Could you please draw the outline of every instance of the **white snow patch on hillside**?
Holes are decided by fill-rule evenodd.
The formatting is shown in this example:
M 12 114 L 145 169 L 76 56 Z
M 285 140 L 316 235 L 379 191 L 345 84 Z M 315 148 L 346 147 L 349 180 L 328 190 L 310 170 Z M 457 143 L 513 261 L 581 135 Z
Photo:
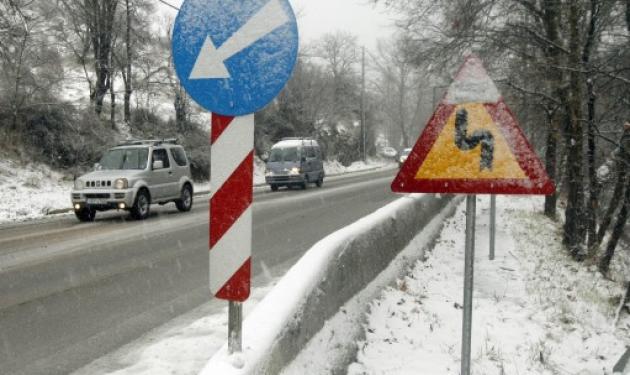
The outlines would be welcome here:
M 0 204 L 0 223 L 20 221 L 42 217 L 52 210 L 67 208 L 71 206 L 70 193 L 73 183 L 67 179 L 61 174 L 50 170 L 50 168 L 42 164 L 34 163 L 22 165 L 8 159 L 0 160 Z
M 511 197 L 498 199 L 496 260 L 488 261 L 488 198 L 478 199 L 472 343 L 472 373 L 488 375 L 511 374 L 610 374 L 613 366 L 630 342 L 630 318 L 626 314 L 616 327 L 612 327 L 617 301 L 623 292 L 621 284 L 602 278 L 595 268 L 574 262 L 562 247 L 560 225 L 548 219 L 538 212 L 542 205 L 542 198 Z M 426 261 L 417 263 L 413 271 L 371 303 L 365 333 L 365 340 L 358 342 L 357 362 L 349 366 L 348 373 L 352 375 L 377 374 L 460 374 L 464 253 L 465 205 L 461 204 L 454 218 L 448 221 L 436 246 Z

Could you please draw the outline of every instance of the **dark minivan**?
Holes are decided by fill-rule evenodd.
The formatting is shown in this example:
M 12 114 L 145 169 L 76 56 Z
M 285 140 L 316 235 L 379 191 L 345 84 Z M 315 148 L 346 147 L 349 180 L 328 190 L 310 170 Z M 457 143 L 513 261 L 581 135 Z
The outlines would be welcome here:
M 325 175 L 322 158 L 321 150 L 318 144 L 315 140 L 308 138 L 283 138 L 281 141 L 272 146 L 266 164 L 265 179 L 273 191 L 277 191 L 280 186 L 286 186 L 288 187 L 297 186 L 305 190 L 308 183 L 315 183 L 318 187 L 322 186 Z

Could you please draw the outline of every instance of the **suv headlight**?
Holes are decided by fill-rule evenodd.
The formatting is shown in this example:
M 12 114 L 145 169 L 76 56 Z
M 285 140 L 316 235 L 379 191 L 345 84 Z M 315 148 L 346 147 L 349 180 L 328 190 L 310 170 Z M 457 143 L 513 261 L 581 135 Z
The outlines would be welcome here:
M 80 190 L 84 189 L 84 182 L 82 180 L 78 179 L 77 178 L 74 182 L 74 187 L 76 190 Z
M 114 183 L 114 188 L 120 190 L 129 188 L 128 187 L 128 180 L 125 178 L 119 178 L 121 179 L 116 179 Z
M 300 168 L 296 167 L 293 167 L 289 172 L 290 175 L 299 175 L 301 171 L 300 172 Z
M 265 175 L 268 176 L 273 176 L 274 174 L 272 170 L 270 169 L 266 169 L 265 171 Z

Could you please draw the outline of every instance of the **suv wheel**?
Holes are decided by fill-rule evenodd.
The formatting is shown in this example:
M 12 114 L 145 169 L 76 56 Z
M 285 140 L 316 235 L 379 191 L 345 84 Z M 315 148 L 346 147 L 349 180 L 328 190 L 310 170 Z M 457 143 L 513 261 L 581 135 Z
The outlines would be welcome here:
M 186 212 L 191 210 L 193 202 L 193 196 L 191 186 L 187 184 L 182 188 L 181 194 L 181 198 L 175 202 L 177 209 L 182 212 Z
M 143 189 L 138 192 L 135 200 L 134 204 L 131 209 L 131 215 L 134 219 L 141 220 L 145 219 L 148 217 L 150 209 L 150 199 L 149 195 L 147 191 Z
M 90 222 L 94 221 L 96 212 L 97 211 L 92 208 L 88 207 L 84 207 L 79 210 L 75 210 L 74 212 L 77 218 L 82 222 Z
M 270 185 L 272 191 L 278 191 L 279 186 L 275 184 L 271 184 L 273 185 Z

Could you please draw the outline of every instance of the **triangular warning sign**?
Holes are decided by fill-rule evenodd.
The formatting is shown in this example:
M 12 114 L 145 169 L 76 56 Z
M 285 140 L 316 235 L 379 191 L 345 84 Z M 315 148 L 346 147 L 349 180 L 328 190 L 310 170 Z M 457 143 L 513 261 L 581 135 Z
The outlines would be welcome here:
M 494 83 L 488 75 L 480 59 L 470 55 L 460 69 L 443 100 L 438 107 L 391 185 L 393 192 L 465 193 L 472 194 L 551 194 L 556 190 L 543 166 L 520 129 L 517 121 L 507 106 Z

